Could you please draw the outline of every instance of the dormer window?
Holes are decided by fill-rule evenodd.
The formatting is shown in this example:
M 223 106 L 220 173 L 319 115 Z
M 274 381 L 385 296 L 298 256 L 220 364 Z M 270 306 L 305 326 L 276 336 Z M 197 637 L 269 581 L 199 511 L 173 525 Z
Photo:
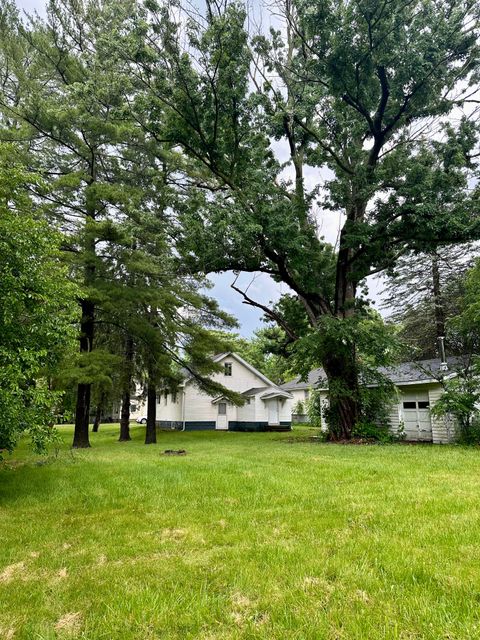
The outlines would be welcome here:
M 224 366 L 224 375 L 227 376 L 232 376 L 232 363 L 225 363 Z

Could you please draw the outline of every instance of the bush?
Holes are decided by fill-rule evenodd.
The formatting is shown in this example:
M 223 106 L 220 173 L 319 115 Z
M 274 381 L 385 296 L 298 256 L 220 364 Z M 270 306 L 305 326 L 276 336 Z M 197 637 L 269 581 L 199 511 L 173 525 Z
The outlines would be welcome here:
M 304 415 L 305 413 L 305 408 L 303 402 L 299 400 L 293 408 L 292 413 L 295 415 Z
M 444 380 L 444 393 L 432 409 L 432 415 L 445 418 L 454 417 L 457 425 L 457 441 L 464 444 L 480 444 L 480 413 L 479 409 L 480 399 L 480 361 L 476 358 L 471 365 L 455 378 Z
M 476 417 L 471 423 L 467 430 L 461 428 L 457 435 L 457 441 L 459 444 L 470 445 L 480 445 L 480 418 Z
M 313 389 L 308 400 L 306 409 L 309 420 L 309 422 L 312 427 L 321 428 L 322 424 L 321 409 L 321 400 L 320 391 L 317 389 Z
M 378 441 L 378 442 L 387 443 L 397 441 L 398 437 L 391 433 L 387 425 L 385 424 L 377 424 L 366 421 L 361 421 L 356 424 L 353 431 L 353 437 L 357 438 L 361 438 Z

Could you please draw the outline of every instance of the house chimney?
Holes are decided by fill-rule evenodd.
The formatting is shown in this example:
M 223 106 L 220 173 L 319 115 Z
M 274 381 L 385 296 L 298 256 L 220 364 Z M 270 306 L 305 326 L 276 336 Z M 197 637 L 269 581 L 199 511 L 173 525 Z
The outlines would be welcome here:
M 438 337 L 438 341 L 441 361 L 440 368 L 441 371 L 448 371 L 448 365 L 446 359 L 444 342 L 445 338 L 442 336 L 443 337 Z

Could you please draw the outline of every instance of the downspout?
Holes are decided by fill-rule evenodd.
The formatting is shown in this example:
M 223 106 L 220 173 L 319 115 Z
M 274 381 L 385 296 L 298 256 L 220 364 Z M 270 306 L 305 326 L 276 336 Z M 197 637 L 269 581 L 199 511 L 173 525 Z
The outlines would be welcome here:
M 182 396 L 183 394 L 182 401 L 182 431 L 185 431 L 185 408 L 186 390 L 184 385 Z

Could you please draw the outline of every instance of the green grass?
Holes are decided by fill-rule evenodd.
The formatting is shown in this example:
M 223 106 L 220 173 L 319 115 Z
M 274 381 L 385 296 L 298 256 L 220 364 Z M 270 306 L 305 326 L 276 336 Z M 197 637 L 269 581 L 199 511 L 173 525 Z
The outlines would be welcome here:
M 29 639 L 78 638 L 91 639 L 180 639 L 228 640 L 239 639 L 469 639 L 480 638 L 480 452 L 476 449 L 434 446 L 345 446 L 288 441 L 292 434 L 196 433 L 160 433 L 157 446 L 143 446 L 143 428 L 134 426 L 132 443 L 117 443 L 117 427 L 103 425 L 99 434 L 92 434 L 92 449 L 70 453 L 71 427 L 60 427 L 65 443 L 57 458 L 40 459 L 21 449 L 0 468 L 0 638 Z M 187 457 L 167 457 L 160 454 L 166 448 L 187 448 Z

